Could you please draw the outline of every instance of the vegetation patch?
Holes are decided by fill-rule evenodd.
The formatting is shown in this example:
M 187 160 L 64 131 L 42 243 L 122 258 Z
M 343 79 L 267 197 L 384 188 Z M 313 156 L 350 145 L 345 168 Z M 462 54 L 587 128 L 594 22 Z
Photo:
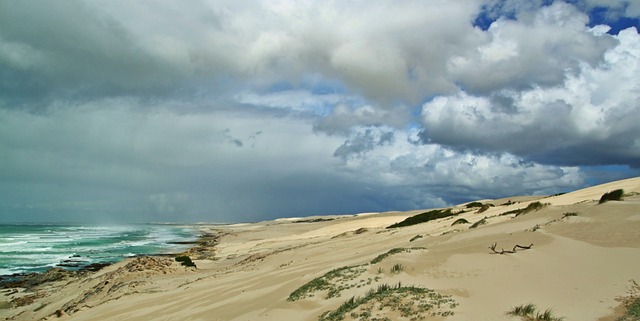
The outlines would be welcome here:
M 528 213 L 537 211 L 543 208 L 548 205 L 550 204 L 546 203 L 542 203 L 538 201 L 529 204 L 526 208 L 522 208 L 510 211 L 505 212 L 500 214 L 500 216 L 505 215 L 515 214 L 516 217 L 520 215 L 526 214 Z
M 350 320 L 360 320 L 364 321 L 371 320 L 391 320 L 385 317 L 391 311 L 397 312 L 401 318 L 409 320 L 418 320 L 437 316 L 446 317 L 454 314 L 453 310 L 458 304 L 449 296 L 444 296 L 438 293 L 433 290 L 414 286 L 404 286 L 400 283 L 394 286 L 383 284 L 374 289 L 369 290 L 364 297 L 354 297 L 343 303 L 337 310 L 324 312 L 319 318 L 320 321 L 329 321 Z
M 379 255 L 370 262 L 370 264 L 376 264 L 380 262 L 389 256 L 394 254 L 411 252 L 413 250 L 426 250 L 426 248 L 422 247 L 413 247 L 411 248 L 394 248 L 384 253 Z
M 391 225 L 386 228 L 393 228 L 404 227 L 419 224 L 438 219 L 452 216 L 457 215 L 457 213 L 453 213 L 452 208 L 447 209 L 433 210 L 416 215 L 408 218 L 400 222 Z
M 534 304 L 527 304 L 525 305 L 517 306 L 508 311 L 506 315 L 519 316 L 524 320 L 529 321 L 560 321 L 564 320 L 564 317 L 558 317 L 554 316 L 552 310 L 548 309 L 544 311 L 539 311 Z
M 479 226 L 487 224 L 487 222 L 486 218 L 484 218 L 476 222 L 469 227 L 471 229 L 479 227 Z
M 175 261 L 182 263 L 180 264 L 187 267 L 196 267 L 195 263 L 193 262 L 189 256 L 177 256 L 175 259 Z
M 477 213 L 482 213 L 486 211 L 495 205 L 489 204 L 485 204 L 479 209 L 478 209 Z
M 451 226 L 462 224 L 469 224 L 469 223 L 466 219 L 462 218 L 460 218 L 453 222 Z
M 423 236 L 421 235 L 417 235 L 413 237 L 412 237 L 409 242 L 412 242 L 421 238 L 423 238 Z
M 403 271 L 404 271 L 405 267 L 404 265 L 400 264 L 395 264 L 391 269 L 391 273 L 394 274 L 398 274 Z
M 616 321 L 636 321 L 640 320 L 640 298 L 629 299 L 626 303 L 625 301 L 625 306 L 626 310 L 624 315 L 616 319 Z
M 368 270 L 364 265 L 358 265 L 356 266 L 346 266 L 329 271 L 322 276 L 314 279 L 308 282 L 290 294 L 287 300 L 290 301 L 294 301 L 314 296 L 314 292 L 321 291 L 327 291 L 327 294 L 325 298 L 339 297 L 341 292 L 346 289 L 372 284 L 373 279 L 361 280 L 357 282 L 352 282 L 362 274 Z
M 619 189 L 606 193 L 602 195 L 599 201 L 599 204 L 606 203 L 604 202 L 611 201 L 621 201 L 623 198 L 624 193 L 623 189 Z
M 466 208 L 468 208 L 482 207 L 484 205 L 480 202 L 472 202 L 468 204 L 467 203 Z
M 563 214 L 562 220 L 563 219 L 569 217 L 579 216 L 577 212 L 566 212 L 564 213 Z

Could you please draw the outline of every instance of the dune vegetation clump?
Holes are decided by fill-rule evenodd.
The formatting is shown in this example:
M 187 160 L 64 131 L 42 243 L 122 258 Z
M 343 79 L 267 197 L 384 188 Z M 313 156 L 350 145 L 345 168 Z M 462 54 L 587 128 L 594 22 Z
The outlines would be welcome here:
M 534 304 L 527 304 L 514 307 L 513 309 L 507 312 L 507 315 L 518 316 L 522 317 L 523 320 L 530 321 L 560 321 L 564 320 L 564 317 L 558 317 L 554 316 L 552 310 L 548 309 L 544 311 L 539 311 Z
M 624 193 L 623 189 L 619 189 L 606 193 L 602 195 L 599 201 L 599 204 L 606 203 L 604 202 L 611 201 L 621 201 L 623 197 Z
M 370 261 L 370 264 L 376 264 L 380 262 L 386 258 L 391 255 L 402 253 L 407 253 L 412 251 L 413 250 L 426 250 L 426 248 L 422 247 L 412 247 L 410 248 L 394 248 L 384 253 L 379 255 Z
M 290 301 L 294 301 L 313 296 L 315 291 L 327 291 L 326 298 L 339 297 L 342 291 L 351 288 L 370 284 L 372 280 L 361 280 L 353 282 L 368 269 L 363 265 L 357 265 L 355 266 L 346 266 L 332 270 L 319 277 L 312 280 L 303 285 L 290 294 L 287 300 Z
M 626 308 L 625 314 L 617 319 L 615 320 L 618 321 L 636 321 L 640 320 L 640 298 L 629 299 L 625 304 L 625 308 Z
M 185 255 L 186 256 L 177 256 L 175 259 L 175 261 L 180 262 L 182 266 L 189 267 L 196 267 L 195 263 L 192 261 L 190 257 Z
M 480 202 L 472 202 L 468 204 L 464 207 L 469 208 L 481 207 L 484 205 Z
M 328 311 L 322 314 L 319 318 L 320 321 L 335 321 L 344 320 L 348 315 L 353 320 L 361 320 L 365 321 L 378 320 L 385 320 L 384 317 L 390 311 L 397 311 L 403 318 L 411 318 L 411 320 L 422 320 L 428 317 L 446 317 L 454 314 L 453 310 L 458 304 L 450 296 L 442 295 L 430 289 L 413 286 L 403 286 L 400 282 L 396 285 L 381 284 L 377 288 L 371 289 L 362 297 L 353 297 L 346 301 L 334 311 Z
M 452 208 L 447 209 L 433 210 L 419 214 L 409 217 L 402 221 L 391 225 L 386 228 L 393 228 L 404 227 L 418 224 L 442 218 L 453 216 L 459 213 L 453 213 Z
M 490 204 L 484 204 L 485 205 L 482 205 L 479 210 L 478 208 L 477 214 L 482 213 L 486 211 L 492 207 L 494 206 Z
M 500 214 L 500 216 L 506 215 L 515 214 L 516 217 L 520 215 L 526 214 L 532 212 L 538 211 L 545 207 L 546 206 L 550 204 L 548 203 L 542 203 L 538 201 L 530 203 L 526 208 L 521 208 L 505 212 Z
M 486 218 L 484 218 L 480 220 L 471 225 L 469 228 L 472 229 L 479 227 L 479 226 L 487 224 L 487 222 Z
M 466 219 L 462 218 L 461 218 L 459 219 L 458 219 L 451 224 L 451 226 L 462 224 L 469 224 L 469 223 Z

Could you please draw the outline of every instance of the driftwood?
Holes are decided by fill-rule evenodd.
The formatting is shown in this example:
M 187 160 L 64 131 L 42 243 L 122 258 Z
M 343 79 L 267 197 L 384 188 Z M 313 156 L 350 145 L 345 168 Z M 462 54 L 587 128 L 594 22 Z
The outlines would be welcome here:
M 518 248 L 519 249 L 524 250 L 531 249 L 533 245 L 533 244 L 528 245 L 530 246 L 515 245 L 512 250 L 504 250 L 504 248 L 501 249 L 501 251 L 496 251 L 497 243 L 494 242 L 489 248 L 492 252 L 492 254 L 512 254 L 517 253 Z

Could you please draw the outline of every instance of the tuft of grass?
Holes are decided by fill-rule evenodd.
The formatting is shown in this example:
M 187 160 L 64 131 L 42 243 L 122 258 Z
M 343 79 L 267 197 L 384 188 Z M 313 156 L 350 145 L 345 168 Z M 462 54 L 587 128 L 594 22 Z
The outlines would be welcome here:
M 551 309 L 547 309 L 544 311 L 539 311 L 534 304 L 527 304 L 514 307 L 509 311 L 508 310 L 507 315 L 518 316 L 522 317 L 525 321 L 560 321 L 564 320 L 564 317 L 558 317 L 554 316 Z
M 525 304 L 527 305 L 522 305 L 514 307 L 513 307 L 511 311 L 507 312 L 508 315 L 519 316 L 529 316 L 534 314 L 536 310 L 536 306 L 533 304 Z
M 457 225 L 460 224 L 469 224 L 469 223 L 466 219 L 462 218 L 460 218 L 453 222 L 451 226 Z
M 417 235 L 413 237 L 410 239 L 410 242 L 412 242 L 418 239 L 423 238 L 423 236 L 421 235 Z
M 623 189 L 619 189 L 606 193 L 602 195 L 599 201 L 599 204 L 606 203 L 604 202 L 611 201 L 621 201 L 623 197 L 624 193 Z
M 562 220 L 563 219 L 569 217 L 579 216 L 577 212 L 566 212 L 564 213 L 563 214 Z
M 487 224 L 487 222 L 486 218 L 484 218 L 476 222 L 469 227 L 471 229 L 479 227 L 479 226 Z
M 433 210 L 412 216 L 400 222 L 391 225 L 387 227 L 388 229 L 393 228 L 404 227 L 419 224 L 438 219 L 452 216 L 457 215 L 457 213 L 453 213 L 452 208 L 447 209 Z
M 192 261 L 190 257 L 185 255 L 186 256 L 179 256 L 175 257 L 175 261 L 180 262 L 182 266 L 189 267 L 196 267 L 195 263 Z
M 395 264 L 391 269 L 391 273 L 396 274 L 400 273 L 400 272 L 404 271 L 405 267 L 404 265 L 400 264 Z

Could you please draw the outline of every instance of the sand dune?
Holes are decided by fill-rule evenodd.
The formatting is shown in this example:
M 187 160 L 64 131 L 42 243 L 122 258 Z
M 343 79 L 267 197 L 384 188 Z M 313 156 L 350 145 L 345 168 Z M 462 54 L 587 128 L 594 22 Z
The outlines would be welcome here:
M 637 284 L 640 280 L 640 177 L 597 186 L 553 197 L 515 197 L 508 199 L 481 201 L 494 206 L 481 213 L 475 208 L 467 209 L 463 203 L 451 209 L 456 215 L 417 225 L 391 229 L 385 227 L 425 211 L 372 213 L 310 219 L 304 218 L 221 226 L 201 226 L 204 232 L 220 234 L 217 246 L 205 257 L 195 260 L 198 269 L 186 268 L 169 258 L 137 259 L 119 263 L 87 276 L 54 282 L 29 290 L 3 290 L 0 301 L 35 295 L 32 303 L 0 309 L 0 318 L 21 320 L 320 320 L 352 297 L 364 298 L 369 291 L 388 284 L 391 288 L 359 301 L 344 316 L 344 320 L 372 320 L 386 317 L 391 320 L 521 320 L 505 313 L 515 306 L 533 303 L 541 310 L 552 309 L 554 315 L 570 320 L 614 320 L 623 298 L 640 294 Z M 598 205 L 600 195 L 618 188 L 624 189 L 626 195 L 623 201 L 612 201 Z M 541 209 L 517 215 L 514 211 L 525 208 L 535 201 L 545 205 Z M 470 229 L 472 223 L 484 220 L 486 224 Z M 469 224 L 451 225 L 459 219 L 465 219 Z M 504 254 L 496 254 L 488 248 L 495 243 L 494 251 Z

